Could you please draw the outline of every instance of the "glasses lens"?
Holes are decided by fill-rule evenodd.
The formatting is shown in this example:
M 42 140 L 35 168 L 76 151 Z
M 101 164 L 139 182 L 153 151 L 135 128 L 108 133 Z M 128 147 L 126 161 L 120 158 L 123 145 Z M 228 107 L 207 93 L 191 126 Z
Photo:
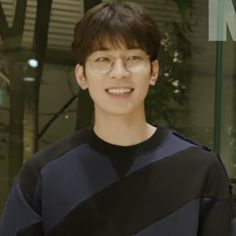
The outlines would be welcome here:
M 126 68 L 128 71 L 136 73 L 141 71 L 147 64 L 148 61 L 146 57 L 142 56 L 131 56 L 133 57 L 128 57 L 126 63 Z
M 132 73 L 136 73 L 141 71 L 148 63 L 149 60 L 147 56 L 142 54 L 141 55 L 137 54 L 132 54 L 123 59 L 123 65 L 125 68 L 127 70 Z M 99 73 L 109 73 L 109 71 L 111 71 L 116 62 L 116 59 L 108 55 L 101 55 L 93 57 L 90 60 L 92 69 L 96 72 Z
M 110 68 L 111 70 L 112 63 L 112 59 L 108 57 L 100 57 L 92 59 L 92 66 L 94 71 L 101 73 L 105 73 L 109 72 Z

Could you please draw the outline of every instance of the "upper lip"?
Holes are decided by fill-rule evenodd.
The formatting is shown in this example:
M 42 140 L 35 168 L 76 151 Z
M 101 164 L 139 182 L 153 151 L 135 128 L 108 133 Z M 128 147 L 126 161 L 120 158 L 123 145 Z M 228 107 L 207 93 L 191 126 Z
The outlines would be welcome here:
M 134 89 L 131 87 L 124 86 L 121 86 L 117 87 L 112 87 L 106 88 L 106 90 L 113 89 Z

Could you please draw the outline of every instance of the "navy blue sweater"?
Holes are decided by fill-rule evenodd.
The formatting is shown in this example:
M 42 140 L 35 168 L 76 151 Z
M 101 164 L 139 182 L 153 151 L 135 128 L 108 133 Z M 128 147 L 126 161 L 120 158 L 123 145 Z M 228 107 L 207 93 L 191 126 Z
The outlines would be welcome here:
M 92 128 L 88 127 L 34 155 L 30 160 L 25 163 L 9 195 L 0 225 L 0 236 L 109 236 L 214 236 L 229 236 L 232 217 L 232 205 L 228 179 L 221 161 L 215 153 L 182 137 L 174 132 L 160 127 L 149 139 L 136 145 L 124 147 L 110 144 L 97 137 Z

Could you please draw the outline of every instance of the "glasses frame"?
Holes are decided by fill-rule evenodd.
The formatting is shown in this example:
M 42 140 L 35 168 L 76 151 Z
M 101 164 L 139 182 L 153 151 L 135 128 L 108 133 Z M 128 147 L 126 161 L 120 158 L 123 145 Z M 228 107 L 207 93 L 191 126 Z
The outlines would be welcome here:
M 93 58 L 89 57 L 87 58 L 85 64 L 87 61 L 91 62 L 91 69 L 95 72 L 101 74 L 106 74 L 110 73 L 113 69 L 118 60 L 122 60 L 123 67 L 130 73 L 139 73 L 144 67 L 150 63 L 151 63 L 150 56 L 146 54 L 145 54 L 141 56 L 143 57 L 144 55 L 145 59 L 144 61 L 145 63 L 136 71 L 132 71 L 127 65 L 127 60 L 129 56 L 118 57 L 108 56 L 106 57 L 112 58 L 112 62 L 110 66 L 107 70 L 102 71 L 98 69 L 94 69 L 94 62 Z M 136 55 L 134 54 L 134 56 L 138 56 Z M 132 54 L 131 56 L 133 56 Z M 101 57 L 103 57 L 102 55 Z

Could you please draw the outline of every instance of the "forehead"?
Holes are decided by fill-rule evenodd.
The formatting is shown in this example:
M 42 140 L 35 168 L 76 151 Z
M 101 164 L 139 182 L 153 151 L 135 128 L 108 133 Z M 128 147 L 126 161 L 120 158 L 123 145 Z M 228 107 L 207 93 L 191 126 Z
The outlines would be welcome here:
M 145 56 L 146 54 L 142 49 L 138 48 L 126 49 L 128 48 L 101 48 L 99 51 L 99 49 L 90 54 L 88 58 L 93 58 L 107 56 L 115 57 L 119 57 L 136 56 Z
M 137 41 L 131 38 L 129 40 L 126 38 L 120 35 L 97 35 L 99 36 L 94 39 L 91 52 L 97 51 L 100 50 L 119 50 L 138 49 L 143 49 L 143 47 L 137 43 Z
M 136 44 L 132 45 L 127 45 L 123 42 L 119 41 L 113 42 L 115 41 L 109 41 L 107 40 L 105 41 L 99 45 L 95 43 L 96 47 L 94 47 L 91 53 L 91 54 L 104 53 L 119 53 L 117 52 L 123 53 L 136 52 L 143 53 L 141 52 L 145 53 L 143 49 Z

